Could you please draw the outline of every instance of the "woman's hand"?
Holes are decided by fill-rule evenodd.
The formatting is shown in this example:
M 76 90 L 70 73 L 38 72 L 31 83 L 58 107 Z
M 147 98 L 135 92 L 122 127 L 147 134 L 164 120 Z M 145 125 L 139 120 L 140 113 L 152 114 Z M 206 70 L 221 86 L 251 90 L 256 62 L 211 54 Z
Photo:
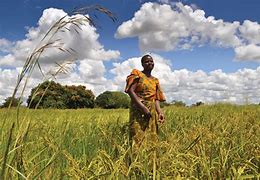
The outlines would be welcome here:
M 159 113 L 158 117 L 159 116 L 158 122 L 160 123 L 164 123 L 165 122 L 165 118 L 163 113 Z
M 141 115 L 143 116 L 147 119 L 150 119 L 152 116 L 148 108 L 141 102 L 139 98 L 136 94 L 135 91 L 137 84 L 137 82 L 134 82 L 129 89 L 127 93 L 128 93 L 131 98 L 136 106 L 145 114 Z
M 148 107 L 147 109 L 144 105 L 142 108 L 143 113 L 144 111 L 144 116 L 148 119 L 152 117 L 152 116 L 149 110 L 148 111 Z

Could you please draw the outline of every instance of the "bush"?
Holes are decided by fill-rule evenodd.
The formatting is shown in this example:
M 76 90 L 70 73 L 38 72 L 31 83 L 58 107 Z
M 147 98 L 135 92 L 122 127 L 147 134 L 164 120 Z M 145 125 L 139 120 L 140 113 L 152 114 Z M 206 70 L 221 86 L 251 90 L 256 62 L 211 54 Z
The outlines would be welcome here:
M 122 92 L 114 91 L 115 92 L 110 91 L 106 91 L 98 96 L 97 97 L 95 103 L 97 106 L 102 108 L 109 109 L 116 108 L 114 109 L 121 108 L 129 108 L 130 104 L 130 99 L 127 94 L 126 94 Z

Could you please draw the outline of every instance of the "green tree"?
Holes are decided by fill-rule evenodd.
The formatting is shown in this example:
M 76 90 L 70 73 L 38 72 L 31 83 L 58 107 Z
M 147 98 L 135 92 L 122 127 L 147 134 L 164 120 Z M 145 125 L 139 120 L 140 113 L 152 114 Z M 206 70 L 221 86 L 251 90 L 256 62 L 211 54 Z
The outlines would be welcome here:
M 67 96 L 66 100 L 67 108 L 73 108 L 71 109 L 82 108 L 92 108 L 94 107 L 94 103 L 95 97 L 91 90 L 86 90 L 86 87 L 81 85 L 77 86 L 71 85 L 73 86 L 65 86 L 66 94 Z
M 28 107 L 33 108 L 53 108 L 64 109 L 68 108 L 69 109 L 74 108 L 72 109 L 81 108 L 93 108 L 94 106 L 94 100 L 95 96 L 94 95 L 90 90 L 86 90 L 86 86 L 63 86 L 60 84 L 53 81 L 45 81 L 36 87 L 31 90 L 31 93 L 27 101 Z
M 104 91 L 106 92 L 102 93 L 98 96 L 97 97 L 95 102 L 98 107 L 101 107 L 106 109 L 119 108 L 129 108 L 130 103 L 130 99 L 127 94 L 123 93 L 124 92 L 112 91 Z
M 12 103 L 11 106 L 12 107 L 16 107 L 22 103 L 22 102 L 19 101 L 19 98 L 17 98 L 7 97 L 4 101 L 4 102 L 1 106 L 1 108 L 5 108 L 9 107 L 10 103 Z
M 53 81 L 45 81 L 37 86 L 31 90 L 31 94 L 29 96 L 27 100 L 28 107 L 31 108 L 52 108 L 65 109 L 66 107 L 66 105 L 64 101 L 65 90 L 63 86 L 60 84 Z

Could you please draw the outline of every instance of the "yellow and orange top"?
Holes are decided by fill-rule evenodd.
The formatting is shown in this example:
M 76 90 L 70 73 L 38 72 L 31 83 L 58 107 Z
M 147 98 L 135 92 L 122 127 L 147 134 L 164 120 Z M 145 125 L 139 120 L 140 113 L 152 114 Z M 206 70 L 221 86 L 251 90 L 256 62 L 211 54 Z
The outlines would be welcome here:
M 126 81 L 126 85 L 125 92 L 127 93 L 129 89 L 133 83 L 137 82 L 137 86 L 135 90 L 136 95 L 141 99 L 147 101 L 155 101 L 153 100 L 165 101 L 165 98 L 161 89 L 158 79 L 152 76 L 151 77 L 147 77 L 144 73 L 136 69 L 133 69 L 131 73 L 127 78 Z

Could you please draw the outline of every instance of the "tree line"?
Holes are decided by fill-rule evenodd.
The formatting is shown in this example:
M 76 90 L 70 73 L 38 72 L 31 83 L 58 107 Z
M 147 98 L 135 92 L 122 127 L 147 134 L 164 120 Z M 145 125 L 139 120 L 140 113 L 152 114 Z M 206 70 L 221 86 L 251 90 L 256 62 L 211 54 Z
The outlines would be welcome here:
M 130 104 L 130 99 L 128 95 L 122 92 L 116 91 L 106 91 L 102 93 L 96 97 L 91 90 L 86 89 L 86 87 L 81 85 L 76 86 L 74 85 L 68 86 L 70 85 L 62 85 L 53 81 L 45 81 L 32 89 L 25 105 L 30 108 L 45 109 L 49 108 L 62 109 L 92 108 L 97 107 L 108 109 L 117 108 L 129 108 Z M 12 107 L 15 107 L 22 103 L 17 98 L 7 97 L 1 107 L 9 107 L 10 103 Z

